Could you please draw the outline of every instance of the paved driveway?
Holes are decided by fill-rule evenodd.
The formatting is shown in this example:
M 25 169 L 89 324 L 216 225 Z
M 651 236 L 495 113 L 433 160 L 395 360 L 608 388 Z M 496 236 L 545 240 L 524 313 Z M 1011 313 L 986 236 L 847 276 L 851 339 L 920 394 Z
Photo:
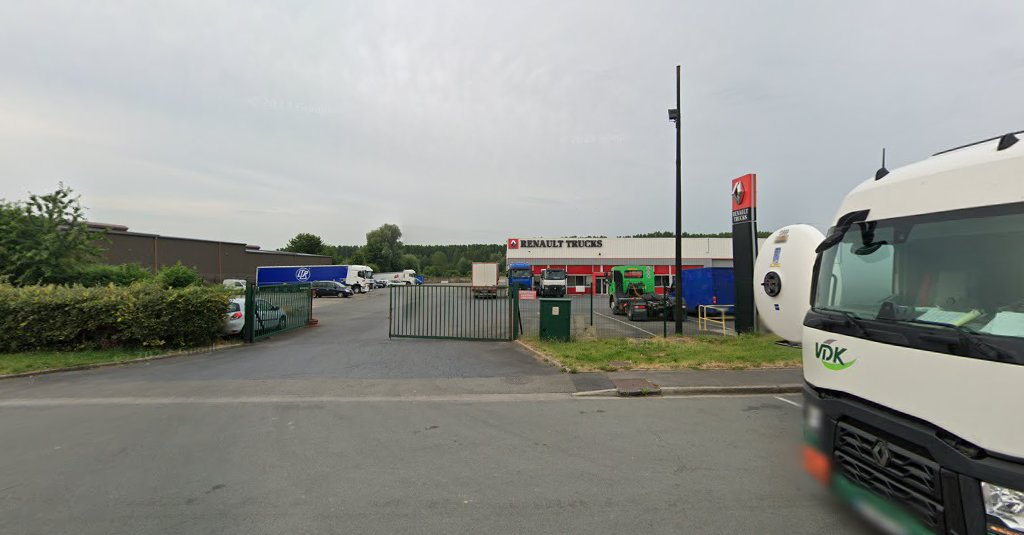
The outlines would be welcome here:
M 571 380 L 550 365 L 543 363 L 514 343 L 400 339 L 389 340 L 387 334 L 388 297 L 385 291 L 347 298 L 321 298 L 314 301 L 314 316 L 320 320 L 320 326 L 292 331 L 254 344 L 218 352 L 130 365 L 42 376 L 27 380 L 0 382 L 0 395 L 12 395 L 30 389 L 35 393 L 48 386 L 60 391 L 122 392 L 126 394 L 187 392 L 205 395 L 204 388 L 212 388 L 210 381 L 222 382 L 217 388 L 228 389 L 238 394 L 276 389 L 283 393 L 322 393 L 337 394 L 347 388 L 385 386 L 394 390 L 426 389 L 434 393 L 443 393 L 446 380 L 461 379 L 466 392 L 482 391 L 509 392 L 537 383 L 530 391 L 572 391 Z

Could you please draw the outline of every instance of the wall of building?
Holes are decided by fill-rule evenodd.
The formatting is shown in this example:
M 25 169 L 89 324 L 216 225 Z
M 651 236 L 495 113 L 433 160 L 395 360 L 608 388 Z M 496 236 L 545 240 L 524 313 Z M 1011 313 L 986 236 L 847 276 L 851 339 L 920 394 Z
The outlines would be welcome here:
M 247 249 L 246 244 L 162 236 L 151 234 L 108 230 L 106 236 L 107 240 L 100 245 L 104 248 L 103 261 L 110 264 L 126 264 L 135 263 L 154 271 L 180 261 L 183 265 L 194 267 L 204 279 L 210 282 L 219 282 L 225 279 L 255 279 L 256 266 L 326 265 L 331 263 L 331 258 L 327 256 Z

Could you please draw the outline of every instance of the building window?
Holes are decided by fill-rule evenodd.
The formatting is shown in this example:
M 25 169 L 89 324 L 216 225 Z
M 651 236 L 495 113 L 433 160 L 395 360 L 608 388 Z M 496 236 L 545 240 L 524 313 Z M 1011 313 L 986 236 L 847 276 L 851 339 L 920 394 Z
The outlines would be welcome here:
M 661 288 L 670 286 L 671 282 L 671 275 L 655 275 L 655 286 Z
M 567 286 L 579 286 L 590 287 L 590 276 L 586 275 L 570 275 L 567 279 Z

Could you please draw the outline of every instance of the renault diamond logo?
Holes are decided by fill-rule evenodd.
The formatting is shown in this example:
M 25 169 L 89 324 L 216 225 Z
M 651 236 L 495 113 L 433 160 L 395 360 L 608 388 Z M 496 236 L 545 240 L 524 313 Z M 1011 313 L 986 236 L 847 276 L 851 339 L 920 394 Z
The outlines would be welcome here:
M 876 463 L 881 467 L 886 467 L 890 461 L 891 455 L 890 451 L 884 441 L 876 442 L 871 451 L 872 456 Z
M 732 195 L 735 204 L 740 205 L 744 197 L 745 192 L 743 187 L 742 182 L 736 182 L 733 188 Z
M 518 249 L 519 247 L 519 240 L 514 238 L 510 238 L 509 240 L 508 238 L 508 248 L 511 249 Z

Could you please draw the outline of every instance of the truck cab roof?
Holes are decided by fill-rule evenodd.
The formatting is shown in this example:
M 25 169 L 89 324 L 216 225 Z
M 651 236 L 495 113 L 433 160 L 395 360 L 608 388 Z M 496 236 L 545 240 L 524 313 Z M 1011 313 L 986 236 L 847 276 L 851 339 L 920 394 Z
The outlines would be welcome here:
M 870 209 L 867 220 L 879 220 L 911 215 L 940 212 L 975 207 L 1024 202 L 1024 182 L 1021 178 L 1021 171 L 1024 167 L 1024 142 L 1012 142 L 1006 147 L 1008 135 L 938 153 L 925 160 L 895 169 L 881 177 L 868 179 L 853 189 L 842 202 L 833 223 L 845 214 Z

